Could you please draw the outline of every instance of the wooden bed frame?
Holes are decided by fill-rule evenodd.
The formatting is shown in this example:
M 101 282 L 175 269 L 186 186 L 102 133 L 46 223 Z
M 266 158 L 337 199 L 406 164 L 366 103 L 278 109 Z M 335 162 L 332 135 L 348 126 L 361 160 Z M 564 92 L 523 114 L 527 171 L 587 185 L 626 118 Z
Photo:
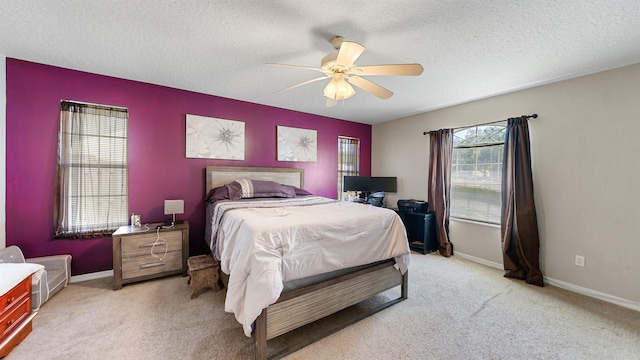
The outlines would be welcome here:
M 394 266 L 396 262 L 392 259 L 368 265 L 352 272 L 302 288 L 283 292 L 277 302 L 267 307 L 254 323 L 253 336 L 255 343 L 255 358 L 260 360 L 281 358 L 354 323 L 408 298 L 408 271 L 403 276 Z M 314 335 L 275 354 L 268 355 L 268 340 L 308 324 L 368 299 L 373 296 L 398 286 L 402 287 L 400 296 L 370 309 L 355 318 L 334 326 L 330 329 Z M 232 182 L 237 179 L 244 178 L 273 181 L 302 188 L 304 184 L 304 169 L 286 168 L 238 167 L 208 166 L 206 170 L 206 195 L 212 188 Z M 227 274 L 220 273 L 226 286 Z

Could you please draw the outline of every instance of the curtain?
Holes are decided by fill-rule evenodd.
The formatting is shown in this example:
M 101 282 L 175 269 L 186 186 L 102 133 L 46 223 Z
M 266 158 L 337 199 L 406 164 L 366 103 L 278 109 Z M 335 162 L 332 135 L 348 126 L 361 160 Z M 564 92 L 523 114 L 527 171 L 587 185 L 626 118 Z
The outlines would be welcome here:
M 539 268 L 539 238 L 536 213 L 534 201 L 528 122 L 526 116 L 508 119 L 505 137 L 502 184 L 501 239 L 505 277 L 525 280 L 528 283 L 543 287 L 543 276 Z
M 128 223 L 127 125 L 128 113 L 126 109 L 62 101 L 60 108 L 60 125 L 58 137 L 58 153 L 53 206 L 54 238 L 84 238 L 110 236 L 115 229 Z
M 453 255 L 453 246 L 449 239 L 450 196 L 451 178 L 451 164 L 453 148 L 453 129 L 442 129 L 437 131 L 433 131 L 429 132 L 430 144 L 429 169 L 429 179 L 428 198 L 429 210 L 435 212 L 436 224 L 436 234 L 439 244 L 438 250 L 440 254 L 446 257 Z

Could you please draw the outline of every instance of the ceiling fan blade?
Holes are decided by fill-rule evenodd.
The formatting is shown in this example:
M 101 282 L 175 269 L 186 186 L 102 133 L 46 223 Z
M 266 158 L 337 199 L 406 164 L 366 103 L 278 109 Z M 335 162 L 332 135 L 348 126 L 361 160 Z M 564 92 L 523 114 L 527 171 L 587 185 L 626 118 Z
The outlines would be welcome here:
M 390 98 L 394 93 L 366 79 L 362 78 L 358 76 L 352 76 L 347 79 L 350 83 L 368 92 L 382 99 L 386 99 Z
M 344 41 L 340 46 L 336 60 L 336 64 L 344 66 L 348 68 L 352 67 L 355 61 L 363 52 L 365 48 L 361 45 L 357 43 L 353 42 Z
M 284 64 L 271 63 L 267 63 L 264 65 L 272 66 L 287 67 L 291 68 L 295 68 L 309 70 L 317 71 L 325 73 L 325 72 L 323 69 L 315 67 L 311 67 L 294 65 Z
M 282 92 L 301 86 L 311 83 L 329 78 L 328 76 L 325 76 L 321 77 L 306 81 L 289 87 L 278 90 L 273 93 L 278 93 Z
M 328 97 L 326 97 L 326 101 L 325 106 L 327 108 L 333 107 L 333 106 L 337 105 L 338 101 L 330 98 Z
M 369 76 L 372 75 L 400 75 L 415 76 L 420 75 L 423 71 L 423 67 L 419 64 L 416 63 L 412 64 L 400 64 L 378 65 L 357 67 L 350 70 L 353 74 Z

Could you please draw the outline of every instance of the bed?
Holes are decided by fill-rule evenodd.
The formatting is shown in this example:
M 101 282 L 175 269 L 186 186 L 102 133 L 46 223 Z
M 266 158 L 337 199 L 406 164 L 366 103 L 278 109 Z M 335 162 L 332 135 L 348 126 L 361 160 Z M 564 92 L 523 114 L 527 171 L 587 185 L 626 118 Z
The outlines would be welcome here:
M 408 298 L 408 268 L 410 253 L 403 225 L 398 216 L 390 210 L 309 195 L 280 198 L 241 199 L 236 201 L 226 200 L 207 203 L 206 240 L 214 255 L 220 262 L 221 277 L 227 290 L 224 310 L 234 313 L 247 335 L 254 338 L 256 359 L 281 358 L 327 335 L 327 333 L 317 333 L 274 354 L 268 354 L 268 344 L 270 340 L 396 287 L 400 288 L 400 295 L 376 306 L 357 317 L 332 328 L 331 333 Z M 206 195 L 240 179 L 250 179 L 255 184 L 270 181 L 292 187 L 299 190 L 304 188 L 304 173 L 302 169 L 285 168 L 231 167 L 210 166 L 206 168 Z M 380 226 L 362 226 L 362 222 L 372 216 Z M 344 219 L 361 226 L 349 226 Z M 290 243 L 282 240 L 289 237 L 295 240 Z M 369 233 L 370 229 L 379 229 L 375 234 Z M 341 258 L 339 252 L 351 255 Z M 325 246 L 319 250 L 309 246 Z

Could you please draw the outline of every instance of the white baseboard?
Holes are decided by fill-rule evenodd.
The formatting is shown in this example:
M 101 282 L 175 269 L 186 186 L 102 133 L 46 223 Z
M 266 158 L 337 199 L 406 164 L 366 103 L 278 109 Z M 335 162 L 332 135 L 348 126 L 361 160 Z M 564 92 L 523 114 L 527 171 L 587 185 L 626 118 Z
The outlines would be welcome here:
M 544 276 L 545 284 L 547 284 L 558 287 L 570 291 L 591 297 L 620 306 L 634 310 L 640 312 L 640 303 L 621 298 L 587 288 L 568 283 L 558 280 Z
M 462 253 L 456 251 L 455 253 L 454 251 L 454 256 L 469 260 L 473 262 L 479 263 L 483 265 L 487 266 L 501 270 L 503 270 L 503 264 L 491 261 L 481 258 L 469 255 Z
M 594 298 L 640 312 L 640 303 L 621 298 L 587 288 L 565 282 L 545 276 L 544 279 L 545 284 L 554 286 L 573 292 Z M 503 270 L 503 264 L 494 262 L 462 253 L 458 252 L 455 252 L 454 256 L 481 264 L 487 266 L 501 270 Z
M 71 276 L 70 281 L 70 283 L 82 282 L 83 281 L 91 280 L 108 277 L 113 277 L 114 273 L 113 270 L 105 270 L 107 271 L 96 272 L 85 274 L 73 276 Z

